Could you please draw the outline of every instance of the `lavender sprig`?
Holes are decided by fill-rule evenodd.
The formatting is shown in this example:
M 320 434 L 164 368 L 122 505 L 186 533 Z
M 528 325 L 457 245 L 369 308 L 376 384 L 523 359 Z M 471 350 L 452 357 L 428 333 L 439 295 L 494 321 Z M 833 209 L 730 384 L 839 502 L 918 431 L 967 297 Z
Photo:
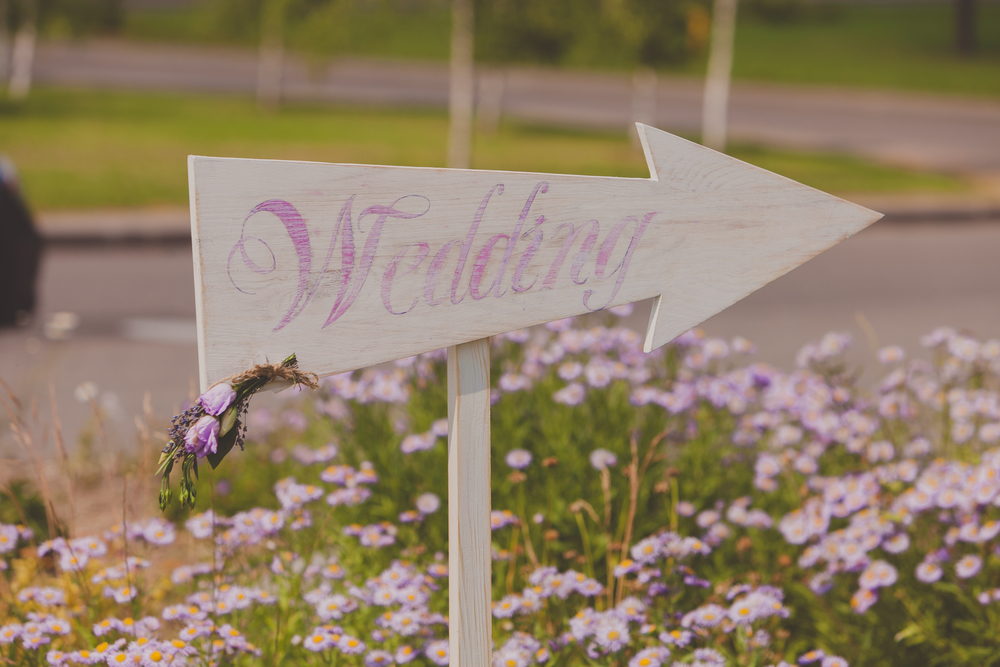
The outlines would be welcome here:
M 198 477 L 198 459 L 206 457 L 214 470 L 236 444 L 243 450 L 245 431 L 245 419 L 250 397 L 272 382 L 281 381 L 316 388 L 317 379 L 315 374 L 298 371 L 296 355 L 292 354 L 279 364 L 262 364 L 214 385 L 201 395 L 194 405 L 172 419 L 168 431 L 168 442 L 162 450 L 157 473 L 161 475 L 160 510 L 165 510 L 172 498 L 169 480 L 174 464 L 181 463 L 180 500 L 182 507 L 194 507 L 196 496 L 195 482 Z

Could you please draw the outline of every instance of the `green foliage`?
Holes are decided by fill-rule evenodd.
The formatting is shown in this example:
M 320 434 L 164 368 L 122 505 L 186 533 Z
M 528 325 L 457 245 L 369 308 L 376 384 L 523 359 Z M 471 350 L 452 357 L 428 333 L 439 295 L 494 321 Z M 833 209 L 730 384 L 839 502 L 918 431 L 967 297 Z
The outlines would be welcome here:
M 25 479 L 14 479 L 8 483 L 6 487 L 0 490 L 0 523 L 23 525 L 32 530 L 38 541 L 56 536 L 49 534 L 49 527 L 46 515 L 45 504 L 41 495 Z M 57 531 L 64 526 L 56 525 Z
M 476 0 L 475 9 L 477 59 L 489 62 L 519 62 L 558 64 L 586 67 L 633 67 L 638 64 L 661 66 L 683 62 L 689 54 L 687 31 L 687 15 L 696 0 L 586 0 L 570 3 L 553 0 Z
M 52 38 L 80 37 L 90 35 L 116 33 L 124 23 L 125 9 L 123 0 L 35 0 L 36 6 L 31 8 L 28 0 L 14 0 L 9 3 L 10 21 L 7 25 L 17 26 L 28 18 L 33 8 L 37 14 L 38 28 L 42 35 Z

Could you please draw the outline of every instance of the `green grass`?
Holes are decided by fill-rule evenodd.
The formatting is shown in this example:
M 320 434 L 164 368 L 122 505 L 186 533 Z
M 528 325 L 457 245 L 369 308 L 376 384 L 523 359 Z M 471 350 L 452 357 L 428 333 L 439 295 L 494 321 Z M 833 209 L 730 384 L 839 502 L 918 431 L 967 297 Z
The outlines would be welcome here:
M 867 87 L 996 97 L 1000 96 L 1000 1 L 980 1 L 977 25 L 981 53 L 968 59 L 955 55 L 952 45 L 953 32 L 952 3 L 869 5 L 861 4 L 809 5 L 797 19 L 780 22 L 765 22 L 742 7 L 737 29 L 734 77 L 740 80 Z M 439 3 L 428 8 L 393 14 L 385 10 L 362 12 L 351 18 L 348 42 L 341 49 L 355 55 L 446 60 L 449 52 L 449 3 Z M 122 34 L 131 39 L 173 40 L 206 43 L 221 39 L 205 9 L 197 6 L 188 9 L 131 11 Z M 704 54 L 672 71 L 699 76 L 706 70 Z M 243 36 L 234 42 L 253 47 L 256 41 Z M 595 56 L 595 62 L 608 62 L 614 59 Z
M 980 53 L 972 58 L 960 58 L 953 50 L 952 8 L 950 2 L 945 4 L 885 5 L 846 5 L 832 9 L 824 16 L 815 16 L 784 24 L 765 23 L 759 20 L 747 19 L 740 22 L 736 38 L 734 75 L 736 79 L 901 89 L 939 93 L 1000 96 L 1000 3 L 980 2 L 978 22 Z
M 443 112 L 290 106 L 275 112 L 260 111 L 252 100 L 239 97 L 97 92 L 37 89 L 24 104 L 0 103 L 0 151 L 9 155 L 20 168 L 28 199 L 36 209 L 181 205 L 187 203 L 187 154 L 442 167 L 445 161 L 447 120 Z M 649 174 L 640 151 L 630 144 L 626 134 L 561 130 L 508 123 L 497 134 L 476 136 L 474 159 L 475 168 L 644 177 Z M 732 155 L 820 189 L 837 193 L 937 191 L 959 191 L 966 187 L 962 181 L 943 175 L 914 172 L 872 164 L 859 158 L 736 146 Z

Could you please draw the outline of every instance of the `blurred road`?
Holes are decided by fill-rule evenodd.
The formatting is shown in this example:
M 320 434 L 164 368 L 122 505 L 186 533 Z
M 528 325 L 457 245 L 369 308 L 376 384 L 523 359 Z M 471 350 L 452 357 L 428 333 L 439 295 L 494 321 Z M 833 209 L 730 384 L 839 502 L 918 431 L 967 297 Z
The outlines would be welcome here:
M 985 172 L 1000 177 L 1000 102 L 873 91 L 739 83 L 733 86 L 730 105 L 730 136 L 736 140 L 782 147 L 845 152 L 912 167 L 961 172 Z M 504 115 L 526 121 L 569 126 L 620 130 L 638 119 L 666 130 L 697 135 L 700 131 L 702 83 L 696 79 L 660 76 L 655 93 L 635 94 L 631 77 L 625 74 L 578 72 L 541 68 L 507 68 L 500 77 L 480 71 L 480 99 L 494 99 Z M 208 92 L 254 93 L 258 79 L 255 51 L 102 41 L 42 44 L 37 53 L 35 72 L 38 83 L 103 88 Z M 283 95 L 286 99 L 403 106 L 447 106 L 448 65 L 441 63 L 393 62 L 344 58 L 317 70 L 298 58 L 287 58 L 283 71 Z
M 75 388 L 87 381 L 97 384 L 97 400 L 108 413 L 108 427 L 120 447 L 134 443 L 134 416 L 141 412 L 144 392 L 150 391 L 155 414 L 167 420 L 196 389 L 197 362 L 191 250 L 186 244 L 130 247 L 51 247 L 44 258 L 38 323 L 24 329 L 0 331 L 0 375 L 22 399 L 38 398 L 44 422 L 48 413 L 48 383 L 53 382 L 65 433 L 76 434 L 89 421 L 89 408 L 74 397 Z M 919 356 L 918 337 L 937 326 L 949 324 L 985 338 L 1000 336 L 1000 225 L 987 223 L 878 224 L 825 253 L 708 321 L 703 327 L 713 336 L 745 335 L 759 346 L 759 358 L 790 370 L 799 347 L 831 330 L 852 332 L 855 341 L 850 360 L 871 369 L 875 366 L 868 336 L 874 332 L 880 345 L 897 343 Z M 75 313 L 80 325 L 64 340 L 48 340 L 42 325 L 60 310 Z M 637 308 L 629 323 L 644 332 L 648 303 Z M 0 453 L 11 444 L 0 440 Z

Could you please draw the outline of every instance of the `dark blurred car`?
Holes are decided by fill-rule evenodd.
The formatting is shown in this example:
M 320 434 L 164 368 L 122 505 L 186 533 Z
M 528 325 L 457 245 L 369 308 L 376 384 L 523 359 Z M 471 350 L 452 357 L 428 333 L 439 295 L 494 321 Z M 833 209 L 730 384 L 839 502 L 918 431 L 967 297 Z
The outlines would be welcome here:
M 36 305 L 36 284 L 42 247 L 42 239 L 35 227 L 29 210 L 22 196 L 15 167 L 9 160 L 0 156 L 0 326 L 24 325 L 29 322 Z

